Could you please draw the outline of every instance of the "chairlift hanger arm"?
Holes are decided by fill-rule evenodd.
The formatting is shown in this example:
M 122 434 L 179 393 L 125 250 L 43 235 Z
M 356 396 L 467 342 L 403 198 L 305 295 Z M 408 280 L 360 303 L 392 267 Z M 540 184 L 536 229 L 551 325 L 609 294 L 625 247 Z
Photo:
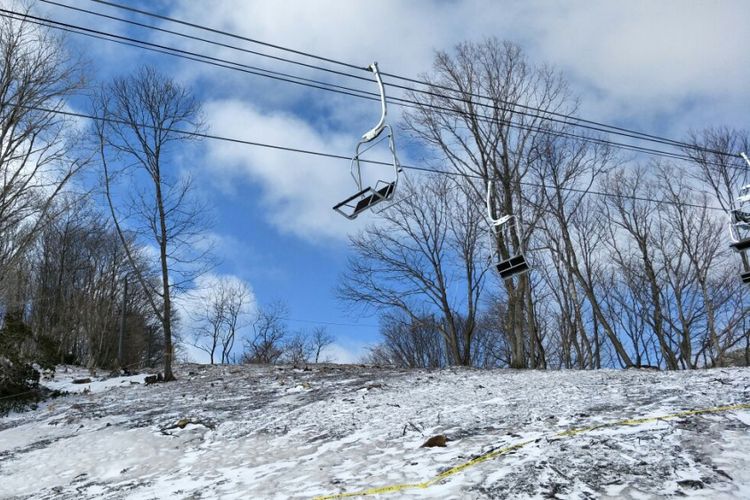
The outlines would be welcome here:
M 491 202 L 491 198 L 494 186 L 494 181 L 489 180 L 487 186 L 487 191 L 486 202 L 488 218 L 490 222 L 493 226 L 501 226 L 507 223 L 511 219 L 513 218 L 513 215 L 505 215 L 495 220 L 492 209 Z
M 380 91 L 381 103 L 381 116 L 377 125 L 363 135 L 361 139 L 362 142 L 369 142 L 376 138 L 382 131 L 385 125 L 387 110 L 385 90 L 377 64 L 377 62 L 374 62 L 367 68 L 373 72 Z

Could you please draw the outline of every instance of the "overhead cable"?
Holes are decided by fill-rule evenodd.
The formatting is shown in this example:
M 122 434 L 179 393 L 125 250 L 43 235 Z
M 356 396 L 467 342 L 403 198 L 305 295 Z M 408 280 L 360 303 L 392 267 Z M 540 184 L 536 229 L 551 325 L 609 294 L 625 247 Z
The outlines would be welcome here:
M 606 132 L 687 149 L 694 149 L 732 157 L 739 157 L 739 154 L 704 148 L 696 145 L 626 128 L 577 117 L 570 114 L 556 112 L 518 103 L 499 100 L 496 97 L 469 92 L 459 89 L 396 74 L 381 72 L 382 75 L 430 88 L 435 88 L 459 94 L 500 103 L 507 107 L 520 108 L 563 119 L 562 121 L 548 117 L 547 119 L 570 125 Z M 121 4 L 116 2 L 101 0 L 90 1 L 157 19 L 170 22 L 256 44 L 282 51 L 358 70 L 367 70 L 364 67 L 327 57 L 240 35 L 224 30 L 217 29 Z M 393 87 L 444 98 L 446 96 L 432 92 L 389 83 Z M 331 69 L 318 66 L 317 68 L 326 71 Z M 354 75 L 346 75 L 355 78 L 362 78 Z M 475 103 L 479 105 L 488 105 L 480 103 Z M 87 11 L 99 15 L 92 11 Z
M 44 26 L 155 52 L 271 79 L 369 100 L 380 101 L 376 93 L 369 91 L 332 84 L 235 62 L 215 57 L 102 31 L 21 13 L 0 9 L 0 15 L 11 17 Z M 475 117 L 478 121 L 503 124 L 521 130 L 535 132 L 558 137 L 563 137 L 581 140 L 590 143 L 609 146 L 630 151 L 686 161 L 694 161 L 688 155 L 609 140 L 597 137 L 585 136 L 558 129 L 552 129 L 505 120 L 472 114 L 463 110 L 391 97 L 388 102 L 408 108 L 422 107 L 453 113 L 467 117 Z M 707 164 L 723 167 L 724 165 L 708 162 Z M 731 165 L 731 168 L 744 168 L 744 166 Z
M 270 149 L 333 159 L 351 161 L 351 156 L 309 150 L 305 149 L 233 138 L 212 134 L 165 127 L 158 130 L 192 137 L 234 143 Z M 37 106 L 19 106 L 25 109 L 57 114 L 71 117 L 88 119 L 101 122 L 124 125 L 140 128 L 158 129 L 152 125 L 135 123 L 129 121 L 58 109 L 48 108 Z M 462 172 L 442 170 L 401 164 L 401 168 L 416 171 L 447 176 L 481 180 L 483 176 Z M 587 195 L 594 195 L 603 197 L 620 198 L 614 194 L 595 190 L 556 186 L 555 189 Z M 627 196 L 630 199 L 663 205 L 679 205 L 674 202 L 639 196 Z M 681 206 L 725 212 L 722 208 L 690 203 L 680 203 Z M 526 181 L 519 181 L 518 185 L 522 186 L 546 189 L 553 187 Z M 361 159 L 360 162 L 376 165 L 392 166 L 391 162 Z

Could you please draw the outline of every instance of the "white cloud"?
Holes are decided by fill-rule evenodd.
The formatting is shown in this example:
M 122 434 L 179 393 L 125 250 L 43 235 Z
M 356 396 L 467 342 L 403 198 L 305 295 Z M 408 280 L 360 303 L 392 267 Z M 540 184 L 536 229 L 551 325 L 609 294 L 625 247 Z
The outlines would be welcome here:
M 232 287 L 245 287 L 248 294 L 245 310 L 247 315 L 252 315 L 257 307 L 256 297 L 250 284 L 235 275 L 225 274 L 206 273 L 197 278 L 193 288 L 178 296 L 174 297 L 174 306 L 180 318 L 179 328 L 183 343 L 183 347 L 189 360 L 194 362 L 205 363 L 209 362 L 208 354 L 193 345 L 193 334 L 201 321 L 199 316 L 201 311 L 214 295 L 222 282 Z M 235 342 L 235 348 L 238 352 L 241 348 L 241 338 L 242 332 L 240 331 Z
M 368 346 L 364 344 L 347 344 L 345 345 L 339 341 L 324 348 L 321 353 L 321 359 L 329 362 L 341 364 L 354 364 L 360 362 L 367 353 Z
M 608 112 L 607 100 L 616 103 L 621 114 L 669 113 L 673 108 L 684 106 L 686 100 L 713 96 L 734 101 L 743 97 L 750 71 L 746 49 L 750 40 L 750 32 L 744 24 L 750 13 L 750 3 L 737 0 L 706 2 L 680 0 L 617 2 L 592 2 L 585 0 L 556 3 L 543 0 L 520 2 L 481 0 L 458 2 L 405 2 L 390 0 L 372 3 L 321 0 L 297 3 L 292 10 L 267 2 L 224 1 L 207 11 L 200 3 L 186 2 L 177 5 L 175 15 L 254 38 L 361 65 L 378 60 L 385 71 L 413 76 L 430 69 L 434 49 L 449 49 L 460 41 L 494 36 L 515 41 L 525 47 L 537 63 L 547 62 L 560 67 L 588 94 L 595 90 Z M 299 59 L 305 58 L 292 54 L 284 54 L 267 47 L 248 45 L 256 49 Z M 229 51 L 225 54 L 236 60 L 239 53 Z M 284 89 L 292 93 L 299 94 L 299 89 Z M 312 64 L 329 64 L 307 59 Z M 271 84 L 282 90 L 285 84 Z M 239 59 L 258 61 L 247 56 Z M 262 62 L 279 67 L 275 62 Z
M 750 109 L 745 90 L 750 74 L 747 52 L 750 33 L 743 23 L 750 15 L 750 3 L 737 0 L 706 2 L 677 0 L 592 3 L 588 0 L 504 2 L 486 0 L 411 2 L 388 0 L 374 3 L 313 0 L 282 9 L 273 2 L 228 0 L 206 8 L 198 2 L 178 2 L 170 15 L 257 39 L 364 66 L 377 59 L 383 71 L 414 77 L 430 70 L 435 50 L 450 50 L 458 42 L 494 36 L 520 43 L 534 64 L 548 63 L 562 70 L 571 83 L 573 93 L 581 96 L 581 116 L 680 139 L 688 130 L 719 124 L 743 128 Z M 350 154 L 357 139 L 374 117 L 373 103 L 189 62 L 180 65 L 183 77 L 209 84 L 216 99 L 207 106 L 207 119 L 216 134 L 321 151 Z M 358 226 L 341 218 L 329 208 L 353 192 L 346 162 L 208 141 L 209 155 L 214 164 L 217 182 L 229 183 L 238 179 L 259 183 L 271 222 L 282 231 L 315 241 L 342 237 Z M 190 47 L 222 57 L 323 80 L 375 90 L 372 85 L 226 49 L 206 48 L 191 42 Z M 224 42 L 345 71 L 353 70 L 229 38 L 216 36 Z M 392 122 L 397 122 L 399 109 L 391 107 Z
M 357 191 L 350 174 L 349 161 L 304 155 L 271 149 L 215 141 L 207 144 L 209 166 L 220 176 L 259 183 L 263 190 L 262 204 L 269 220 L 283 233 L 293 234 L 315 242 L 331 238 L 341 238 L 360 226 L 363 217 L 355 222 L 349 221 L 332 210 L 333 205 Z M 286 113 L 264 114 L 241 100 L 212 101 L 205 106 L 207 116 L 213 127 L 212 131 L 218 135 L 246 137 L 261 143 L 287 145 L 303 149 L 340 154 L 353 153 L 354 143 L 362 131 L 347 135 L 320 132 L 302 119 Z M 364 183 L 372 183 L 378 178 L 388 179 L 393 176 L 392 169 L 385 166 L 368 166 Z M 372 159 L 387 159 L 376 154 Z
M 745 49 L 750 41 L 750 33 L 744 23 L 750 13 L 750 3 L 734 1 L 718 2 L 678 1 L 589 2 L 579 0 L 549 9 L 548 15 L 534 16 L 537 36 L 533 43 L 535 55 L 562 68 L 580 89 L 585 110 L 602 112 L 601 120 L 636 119 L 649 126 L 648 120 L 660 116 L 681 120 L 680 134 L 687 128 L 704 126 L 707 113 L 702 108 L 697 115 L 692 107 L 717 107 L 713 120 L 727 120 L 724 113 L 738 107 L 747 111 L 746 83 L 750 77 L 750 62 Z M 739 115 L 729 116 L 730 123 L 739 124 Z

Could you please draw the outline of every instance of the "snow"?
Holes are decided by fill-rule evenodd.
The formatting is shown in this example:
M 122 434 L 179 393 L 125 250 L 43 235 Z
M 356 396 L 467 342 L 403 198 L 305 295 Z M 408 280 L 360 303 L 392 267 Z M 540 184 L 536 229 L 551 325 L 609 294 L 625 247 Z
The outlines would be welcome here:
M 93 377 L 90 384 L 71 384 L 74 378 L 89 377 L 88 372 L 67 367 L 48 386 L 78 392 L 51 400 L 32 410 L 0 418 L 0 498 L 230 498 L 310 498 L 406 483 L 422 483 L 496 448 L 498 455 L 471 465 L 443 479 L 371 498 L 644 498 L 679 495 L 694 498 L 750 498 L 750 409 L 675 417 L 629 425 L 609 425 L 571 436 L 560 432 L 637 418 L 667 416 L 689 410 L 750 403 L 750 370 L 741 368 L 671 373 L 644 371 L 487 371 L 460 369 L 410 371 L 346 365 L 312 365 L 306 370 L 289 367 L 179 365 L 176 382 L 145 386 L 142 375 L 112 378 Z M 421 448 L 427 437 L 444 433 L 449 439 L 446 447 Z M 503 453 L 498 449 L 528 441 L 525 445 Z M 188 420 L 183 428 L 176 425 L 182 418 Z

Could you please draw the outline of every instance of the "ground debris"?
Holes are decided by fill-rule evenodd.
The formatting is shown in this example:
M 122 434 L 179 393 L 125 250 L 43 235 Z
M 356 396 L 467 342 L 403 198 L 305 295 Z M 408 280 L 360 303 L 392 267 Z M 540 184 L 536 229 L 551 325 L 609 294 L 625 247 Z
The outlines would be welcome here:
M 720 377 L 732 383 L 716 382 L 717 371 L 670 372 L 614 371 L 407 370 L 339 365 L 311 365 L 312 371 L 257 365 L 210 366 L 176 365 L 177 381 L 150 389 L 128 381 L 142 382 L 145 375 L 99 380 L 80 368 L 57 372 L 56 380 L 43 383 L 71 393 L 35 410 L 0 418 L 0 496 L 78 500 L 106 498 L 268 498 L 271 490 L 277 498 L 307 498 L 429 482 L 429 487 L 375 498 L 471 498 L 477 500 L 551 498 L 657 498 L 687 496 L 706 498 L 750 498 L 750 409 L 683 415 L 683 411 L 750 403 L 750 370 L 741 367 L 722 371 Z M 452 442 L 427 451 L 418 447 L 430 436 Z M 71 385 L 74 378 L 91 377 L 91 384 Z M 620 421 L 635 422 L 646 417 L 648 422 L 617 425 Z M 80 394 L 88 386 L 91 394 Z
M 421 447 L 446 447 L 448 439 L 445 435 L 441 434 L 442 435 L 436 435 L 430 438 L 421 445 Z
M 203 426 L 211 430 L 216 430 L 216 425 L 212 421 L 204 419 L 186 418 L 182 418 L 173 424 L 159 429 L 164 434 L 170 434 L 166 431 L 179 428 L 182 429 L 186 428 L 189 424 Z

